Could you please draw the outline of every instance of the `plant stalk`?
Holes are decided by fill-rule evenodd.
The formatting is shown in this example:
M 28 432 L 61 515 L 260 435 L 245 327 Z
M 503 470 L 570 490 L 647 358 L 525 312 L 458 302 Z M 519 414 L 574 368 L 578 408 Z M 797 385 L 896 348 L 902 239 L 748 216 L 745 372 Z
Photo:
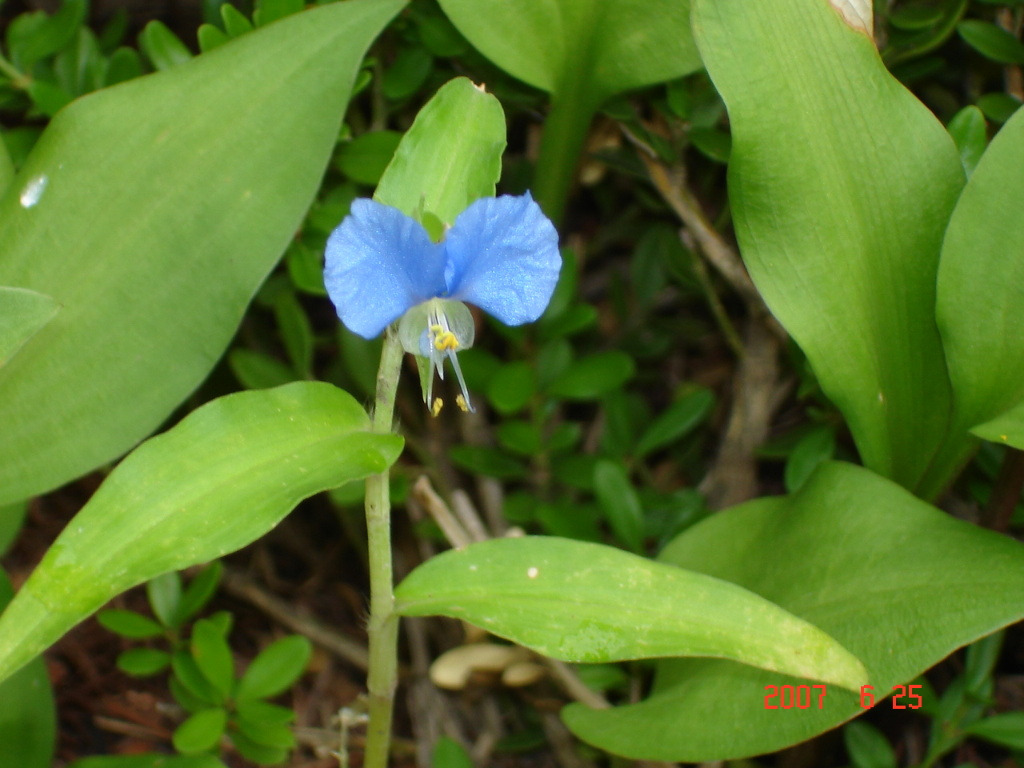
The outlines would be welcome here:
M 370 613 L 368 622 L 369 662 L 368 682 L 369 716 L 364 764 L 365 768 L 387 768 L 390 749 L 393 705 L 397 679 L 398 616 L 394 612 L 393 572 L 390 526 L 389 471 L 367 477 L 365 501 L 370 588 Z M 386 331 L 377 378 L 375 402 L 372 418 L 372 431 L 379 434 L 391 434 L 397 386 L 400 373 L 403 350 L 393 326 Z
M 591 122 L 600 102 L 588 89 L 580 73 L 575 79 L 582 82 L 565 82 L 552 94 L 551 107 L 545 121 L 534 178 L 533 191 L 538 203 L 557 228 L 561 227 L 566 204 L 585 143 Z

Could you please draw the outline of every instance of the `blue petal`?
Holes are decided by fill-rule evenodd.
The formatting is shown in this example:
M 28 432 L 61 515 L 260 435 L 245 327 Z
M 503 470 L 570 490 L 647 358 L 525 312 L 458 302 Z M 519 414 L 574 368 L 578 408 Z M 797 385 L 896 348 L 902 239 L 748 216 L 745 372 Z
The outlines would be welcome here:
M 350 213 L 329 237 L 326 249 L 325 286 L 343 324 L 353 332 L 365 338 L 374 338 L 411 307 L 444 292 L 444 254 L 441 246 L 432 242 L 422 225 L 395 208 L 367 199 L 356 199 L 351 206 Z
M 518 325 L 536 320 L 546 308 L 558 278 L 561 262 L 558 246 L 558 233 L 528 193 L 518 197 L 480 198 L 458 216 L 443 243 L 446 253 L 445 280 L 450 298 L 475 304 L 507 325 Z

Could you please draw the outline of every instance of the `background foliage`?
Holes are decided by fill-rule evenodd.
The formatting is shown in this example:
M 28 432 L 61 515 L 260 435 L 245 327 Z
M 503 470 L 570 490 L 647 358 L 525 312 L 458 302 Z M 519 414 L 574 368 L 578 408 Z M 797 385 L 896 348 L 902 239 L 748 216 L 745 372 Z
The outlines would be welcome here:
M 147 605 L 120 602 L 103 625 L 128 639 L 118 664 L 133 675 L 167 674 L 152 690 L 180 708 L 150 734 L 151 751 L 175 749 L 179 757 L 87 757 L 130 750 L 122 742 L 95 751 L 63 733 L 57 764 L 204 766 L 247 760 L 270 765 L 336 750 L 338 727 L 308 702 L 318 695 L 291 694 L 287 704 L 264 702 L 290 687 L 304 666 L 274 660 L 291 655 L 306 661 L 301 638 L 267 640 L 264 614 L 236 624 L 226 592 L 214 596 L 218 576 L 198 577 L 191 592 L 163 573 L 205 562 L 263 536 L 304 497 L 333 488 L 305 504 L 280 532 L 230 559 L 221 590 L 274 597 L 251 574 L 277 572 L 276 586 L 298 596 L 299 610 L 259 603 L 273 621 L 309 635 L 345 662 L 324 672 L 350 706 L 360 685 L 365 532 L 358 517 L 362 478 L 389 466 L 403 449 L 400 438 L 371 435 L 362 405 L 372 399 L 379 348 L 337 325 L 321 277 L 323 243 L 356 197 L 376 194 L 438 230 L 499 177 L 498 193 L 531 190 L 559 226 L 565 263 L 555 296 L 539 323 L 516 329 L 479 317 L 478 345 L 461 356 L 469 387 L 483 407 L 475 416 L 445 411 L 433 419 L 407 373 L 397 410 L 406 449 L 391 475 L 404 571 L 451 544 L 471 549 L 434 558 L 399 587 L 399 610 L 409 616 L 444 613 L 568 661 L 601 661 L 593 666 L 550 663 L 523 689 L 497 683 L 507 668 L 470 668 L 468 692 L 410 695 L 394 760 L 444 767 L 480 764 L 618 765 L 624 758 L 702 762 L 745 758 L 818 738 L 756 764 L 777 765 L 1008 765 L 1024 751 L 1024 693 L 1019 688 L 1023 583 L 1019 531 L 1024 464 L 1024 263 L 1018 215 L 1024 189 L 1024 4 L 989 0 L 911 0 L 876 4 L 873 38 L 847 24 L 824 0 L 354 0 L 311 7 L 294 0 L 206 4 L 181 17 L 152 20 L 67 0 L 48 11 L 3 4 L 3 59 L 0 60 L 0 547 L 20 598 L 0 621 L 0 669 L 11 673 L 123 589 L 150 579 Z M 34 767 L 53 764 L 54 705 L 40 661 L 33 662 L 0 688 L 0 764 Z M 801 685 L 770 637 L 823 631 L 836 665 L 821 707 L 766 709 L 765 685 Z M 694 627 L 747 609 L 765 612 L 734 649 L 717 657 L 642 661 L 666 652 L 637 652 L 648 641 L 699 654 L 706 640 Z M 428 660 L 494 638 L 410 621 L 406 638 L 415 675 L 427 676 Z M 624 634 L 625 652 L 601 634 L 635 604 L 654 609 L 651 628 Z M 328 621 L 340 646 L 300 621 L 308 607 L 333 618 L 345 596 L 356 608 Z M 672 601 L 714 578 L 739 586 L 680 607 Z M 453 149 L 434 154 L 426 171 L 411 146 L 443 135 Z M 921 711 L 899 713 L 893 686 L 918 685 Z M 466 559 L 492 576 L 493 588 L 460 578 Z M 558 575 L 550 596 L 528 578 L 527 566 Z M 696 614 L 678 635 L 658 635 L 668 616 Z M 878 700 L 873 712 L 858 692 L 863 662 Z M 55 543 L 45 526 L 83 509 Z M 556 538 L 489 541 L 515 528 Z M 421 731 L 429 712 L 444 712 L 443 728 Z M 508 128 L 500 170 L 493 136 Z M 455 149 L 484 140 L 476 162 Z M 589 629 L 575 637 L 548 615 Z M 314 738 L 292 720 L 324 726 Z M 506 612 L 491 617 L 496 591 Z

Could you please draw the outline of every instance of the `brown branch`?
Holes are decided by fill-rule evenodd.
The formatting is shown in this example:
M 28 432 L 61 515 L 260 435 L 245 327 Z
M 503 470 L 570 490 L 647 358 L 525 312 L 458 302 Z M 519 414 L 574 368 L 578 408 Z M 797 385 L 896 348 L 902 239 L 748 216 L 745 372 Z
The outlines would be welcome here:
M 273 595 L 247 576 L 232 569 L 225 568 L 221 584 L 226 592 L 255 606 L 281 624 L 302 635 L 364 672 L 368 669 L 368 652 L 364 645 L 341 634 L 310 617 L 299 614 L 291 603 Z

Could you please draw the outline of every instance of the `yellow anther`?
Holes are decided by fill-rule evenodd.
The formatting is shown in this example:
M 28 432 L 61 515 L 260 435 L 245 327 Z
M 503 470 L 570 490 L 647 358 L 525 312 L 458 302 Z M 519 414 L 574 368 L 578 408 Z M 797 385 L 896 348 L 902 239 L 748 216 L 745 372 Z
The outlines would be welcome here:
M 435 335 L 433 340 L 434 346 L 438 351 L 453 351 L 458 349 L 460 345 L 458 340 L 454 333 L 442 330 Z
M 466 412 L 470 411 L 465 398 L 461 393 L 456 396 L 456 404 L 462 412 Z
M 431 406 L 431 414 L 433 417 L 437 417 L 441 411 L 443 407 L 443 402 L 442 398 L 438 397 L 434 399 L 434 400 Z

